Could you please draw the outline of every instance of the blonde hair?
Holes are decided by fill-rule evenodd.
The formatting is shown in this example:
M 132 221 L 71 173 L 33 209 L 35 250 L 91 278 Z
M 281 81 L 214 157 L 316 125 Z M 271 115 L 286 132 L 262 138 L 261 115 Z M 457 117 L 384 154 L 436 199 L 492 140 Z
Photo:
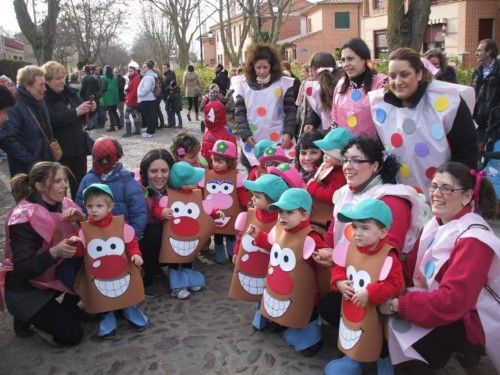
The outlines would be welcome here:
M 39 67 L 35 65 L 28 65 L 18 70 L 16 79 L 18 84 L 25 87 L 33 85 L 37 76 L 41 76 L 44 77 L 44 70 Z
M 114 203 L 112 198 L 107 194 L 102 191 L 96 190 L 92 190 L 94 191 L 89 192 L 85 198 L 83 202 L 85 206 L 91 199 L 102 197 L 106 203 L 108 207 L 108 208 L 112 207 Z
M 52 80 L 56 74 L 61 73 L 66 76 L 66 71 L 65 67 L 61 64 L 55 61 L 47 61 L 41 68 L 43 69 L 45 76 L 45 80 L 48 81 Z

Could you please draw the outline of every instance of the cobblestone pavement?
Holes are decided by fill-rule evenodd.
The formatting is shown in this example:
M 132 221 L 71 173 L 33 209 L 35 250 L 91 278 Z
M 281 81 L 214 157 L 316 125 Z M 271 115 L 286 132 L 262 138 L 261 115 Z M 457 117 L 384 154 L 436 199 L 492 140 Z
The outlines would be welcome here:
M 207 289 L 192 295 L 189 300 L 178 300 L 169 296 L 167 278 L 162 276 L 154 280 L 163 293 L 159 298 L 147 298 L 140 306 L 152 321 L 149 327 L 141 332 L 135 331 L 122 320 L 116 333 L 112 338 L 104 340 L 97 337 L 97 323 L 84 323 L 85 336 L 81 345 L 73 348 L 63 348 L 49 345 L 38 335 L 28 338 L 19 338 L 14 335 L 11 315 L 0 313 L 0 374 L 191 374 L 322 374 L 324 365 L 332 358 L 338 355 L 335 332 L 325 326 L 325 345 L 315 357 L 305 358 L 286 345 L 280 335 L 267 332 L 255 332 L 249 324 L 254 310 L 251 304 L 230 300 L 227 296 L 232 270 L 230 265 L 217 265 L 212 262 L 213 252 L 206 252 L 195 265 L 206 275 Z M 159 147 L 168 147 L 177 129 L 158 130 L 154 137 L 146 140 L 139 137 L 120 138 L 125 154 L 123 161 L 128 168 L 137 168 L 141 158 L 148 149 Z M 8 187 L 8 173 L 6 161 L 0 161 L 0 216 L 3 220 L 5 213 L 13 204 Z M 454 358 L 440 374 L 466 374 Z M 487 359 L 483 359 L 480 365 L 474 370 L 474 374 L 490 374 L 495 373 Z M 200 135 L 199 124 L 185 120 L 188 129 Z M 3 249 L 4 229 L 2 224 L 0 231 L 0 249 Z M 106 133 L 100 130 L 91 132 L 94 138 Z M 117 132 L 107 134 L 119 136 Z

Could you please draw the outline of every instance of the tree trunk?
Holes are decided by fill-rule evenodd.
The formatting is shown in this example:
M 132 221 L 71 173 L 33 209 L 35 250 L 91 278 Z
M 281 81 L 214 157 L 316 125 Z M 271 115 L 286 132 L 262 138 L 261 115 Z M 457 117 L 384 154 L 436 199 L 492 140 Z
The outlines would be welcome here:
M 52 54 L 55 46 L 56 36 L 57 19 L 60 11 L 60 0 L 47 0 L 47 15 L 40 25 L 36 25 L 29 14 L 25 0 L 14 0 L 13 2 L 17 20 L 20 28 L 23 34 L 32 46 L 36 58 L 39 66 L 52 59 Z
M 407 12 L 405 12 L 405 0 L 388 0 L 387 11 L 388 15 L 387 40 L 389 53 L 401 47 L 409 47 L 419 52 L 422 46 L 423 38 L 429 20 L 430 10 L 430 0 L 411 1 Z
M 180 68 L 185 69 L 186 67 L 189 63 L 189 43 L 182 40 L 177 40 L 178 46 L 178 60 Z

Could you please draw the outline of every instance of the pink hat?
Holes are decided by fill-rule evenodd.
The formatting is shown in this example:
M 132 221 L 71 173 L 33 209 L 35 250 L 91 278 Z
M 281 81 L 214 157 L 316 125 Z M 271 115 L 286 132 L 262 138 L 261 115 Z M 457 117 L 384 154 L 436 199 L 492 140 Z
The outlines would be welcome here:
M 268 173 L 277 175 L 281 177 L 287 184 L 291 188 L 304 188 L 305 185 L 299 172 L 297 169 L 288 163 L 282 163 L 276 167 L 275 166 L 271 166 L 266 169 Z
M 261 155 L 258 159 L 259 163 L 262 165 L 269 161 L 277 161 L 281 162 L 286 163 L 290 162 L 290 158 L 286 155 L 284 149 L 279 146 L 272 145 L 264 149 L 264 150 Z
M 225 140 L 218 140 L 214 145 L 212 151 L 212 155 L 216 155 L 227 158 L 233 159 L 237 160 L 237 151 L 236 146 L 233 142 Z

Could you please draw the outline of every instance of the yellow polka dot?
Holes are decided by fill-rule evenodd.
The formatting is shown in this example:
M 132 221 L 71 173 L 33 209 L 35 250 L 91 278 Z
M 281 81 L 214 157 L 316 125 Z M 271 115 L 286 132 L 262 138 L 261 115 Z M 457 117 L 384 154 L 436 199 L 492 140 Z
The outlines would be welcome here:
M 404 164 L 402 164 L 400 168 L 400 173 L 402 176 L 402 177 L 406 178 L 410 177 L 410 169 L 408 165 Z
M 434 105 L 435 109 L 439 112 L 442 112 L 448 109 L 449 105 L 449 101 L 447 97 L 443 96 L 439 97 L 435 100 Z
M 277 97 L 281 97 L 282 93 L 282 89 L 279 87 L 275 89 L 274 92 L 275 96 Z
M 356 116 L 352 115 L 349 115 L 347 119 L 347 123 L 349 127 L 353 128 L 357 126 L 357 120 Z

